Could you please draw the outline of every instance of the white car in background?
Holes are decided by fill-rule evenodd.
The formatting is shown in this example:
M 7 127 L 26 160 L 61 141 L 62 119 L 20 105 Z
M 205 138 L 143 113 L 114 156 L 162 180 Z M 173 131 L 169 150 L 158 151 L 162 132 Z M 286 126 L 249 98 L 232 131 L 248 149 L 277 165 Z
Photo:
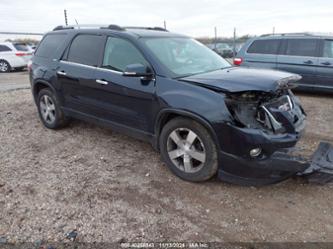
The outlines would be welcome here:
M 9 72 L 12 70 L 21 70 L 26 67 L 28 62 L 32 57 L 32 52 L 25 44 L 21 43 L 4 42 L 0 42 L 0 73 L 5 72 Z

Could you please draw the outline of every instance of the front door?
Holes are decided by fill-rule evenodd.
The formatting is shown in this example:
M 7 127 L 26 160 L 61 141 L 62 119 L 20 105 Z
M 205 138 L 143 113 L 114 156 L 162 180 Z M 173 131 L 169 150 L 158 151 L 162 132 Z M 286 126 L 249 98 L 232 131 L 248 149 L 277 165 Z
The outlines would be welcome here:
M 106 43 L 103 58 L 100 66 L 96 71 L 94 77 L 95 81 L 90 84 L 85 85 L 85 97 L 87 104 L 94 108 L 94 113 L 98 118 L 119 124 L 128 127 L 151 133 L 153 133 L 153 115 L 154 111 L 155 89 L 155 79 L 143 79 L 139 77 L 130 77 L 122 75 L 127 65 L 140 64 L 150 67 L 147 61 L 137 47 L 136 47 L 129 41 L 121 38 L 113 37 L 108 37 Z

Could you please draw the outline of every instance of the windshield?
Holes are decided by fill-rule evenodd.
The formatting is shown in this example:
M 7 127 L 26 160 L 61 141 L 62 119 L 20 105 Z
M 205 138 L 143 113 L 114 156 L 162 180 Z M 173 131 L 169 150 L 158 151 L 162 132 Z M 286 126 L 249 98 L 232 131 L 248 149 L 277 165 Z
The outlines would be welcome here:
M 164 66 L 168 69 L 177 77 L 181 77 L 203 73 L 217 70 L 232 66 L 228 62 L 211 50 L 202 44 L 193 39 L 187 38 L 169 38 L 145 38 L 144 42 L 146 45 L 153 53 Z

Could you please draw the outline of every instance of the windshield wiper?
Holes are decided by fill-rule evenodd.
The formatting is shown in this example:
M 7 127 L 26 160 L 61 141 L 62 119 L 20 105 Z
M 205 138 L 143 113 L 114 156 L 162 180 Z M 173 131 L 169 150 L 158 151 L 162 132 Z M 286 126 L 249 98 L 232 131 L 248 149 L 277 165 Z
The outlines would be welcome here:
M 189 74 L 187 74 L 180 76 L 175 77 L 174 79 L 178 79 L 186 77 L 195 76 L 193 75 L 203 74 L 216 71 L 221 70 L 228 69 L 226 68 L 230 68 L 233 66 L 229 66 L 221 68 L 205 71 L 201 72 L 200 72 Z

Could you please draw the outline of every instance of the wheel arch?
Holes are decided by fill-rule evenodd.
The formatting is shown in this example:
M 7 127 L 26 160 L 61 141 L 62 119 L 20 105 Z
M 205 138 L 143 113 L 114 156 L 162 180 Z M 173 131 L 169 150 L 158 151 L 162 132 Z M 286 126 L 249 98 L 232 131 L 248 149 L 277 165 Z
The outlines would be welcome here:
M 55 95 L 56 93 L 56 91 L 54 87 L 48 82 L 44 80 L 35 80 L 37 81 L 33 84 L 32 93 L 33 91 L 34 100 L 37 101 L 38 94 L 41 90 L 46 88 L 50 88 Z
M 155 141 L 153 145 L 155 149 L 159 150 L 159 142 L 158 144 L 160 134 L 165 124 L 169 122 L 171 120 L 178 117 L 182 117 L 191 119 L 196 121 L 200 124 L 204 126 L 208 131 L 212 137 L 218 149 L 220 149 L 220 146 L 218 141 L 217 136 L 213 128 L 209 122 L 205 119 L 199 115 L 188 111 L 176 109 L 165 109 L 161 111 L 160 111 L 158 115 L 157 116 L 154 129 L 155 135 Z

